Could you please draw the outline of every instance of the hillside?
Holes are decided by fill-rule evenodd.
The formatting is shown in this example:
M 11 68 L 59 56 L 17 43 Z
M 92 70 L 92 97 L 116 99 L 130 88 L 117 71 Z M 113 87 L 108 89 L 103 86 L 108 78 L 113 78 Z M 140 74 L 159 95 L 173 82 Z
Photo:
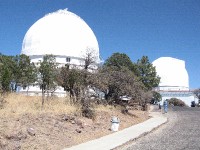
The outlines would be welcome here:
M 130 126 L 144 121 L 149 118 L 147 112 L 135 110 L 131 110 L 129 115 L 125 115 L 121 113 L 121 109 L 117 107 L 109 106 L 105 106 L 99 105 L 95 107 L 96 115 L 94 119 L 89 119 L 81 116 L 80 110 L 80 106 L 76 105 L 71 105 L 68 99 L 64 98 L 58 98 L 50 99 L 46 102 L 43 110 L 41 110 L 41 97 L 30 97 L 21 95 L 11 94 L 5 98 L 5 102 L 3 106 L 0 110 L 0 149 L 24 149 L 28 150 L 35 149 L 48 149 L 57 150 L 68 147 L 88 141 L 112 133 L 110 129 L 111 123 L 110 121 L 112 116 L 117 116 L 121 120 L 119 129 L 121 130 Z

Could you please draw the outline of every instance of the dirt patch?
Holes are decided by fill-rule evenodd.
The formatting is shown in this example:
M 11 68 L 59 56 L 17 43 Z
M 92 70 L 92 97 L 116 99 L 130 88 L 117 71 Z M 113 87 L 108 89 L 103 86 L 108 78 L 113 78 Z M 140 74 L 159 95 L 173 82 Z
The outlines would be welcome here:
M 111 123 L 110 121 L 112 116 L 117 116 L 121 120 L 119 129 L 121 130 L 130 126 L 144 121 L 148 119 L 148 113 L 143 111 L 134 111 L 130 112 L 134 115 L 126 115 L 122 114 L 119 110 L 114 110 L 106 111 L 98 110 L 97 112 L 96 119 L 94 120 L 89 119 L 71 114 L 61 114 L 45 113 L 37 114 L 25 113 L 25 114 L 12 117 L 0 116 L 0 149 L 10 150 L 15 149 L 24 149 L 28 150 L 33 149 L 42 150 L 46 149 L 53 150 L 58 150 L 69 147 L 94 139 L 101 137 L 108 134 L 113 133 L 110 129 Z

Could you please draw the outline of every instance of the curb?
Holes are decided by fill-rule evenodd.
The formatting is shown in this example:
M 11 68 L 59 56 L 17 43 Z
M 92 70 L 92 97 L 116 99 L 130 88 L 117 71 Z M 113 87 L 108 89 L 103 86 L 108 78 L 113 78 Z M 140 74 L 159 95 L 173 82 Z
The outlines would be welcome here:
M 160 112 L 150 112 L 150 116 L 152 116 L 153 117 L 143 122 L 130 127 L 114 133 L 112 134 L 107 135 L 97 139 L 89 141 L 88 142 L 73 146 L 72 147 L 63 149 L 64 150 L 108 150 L 116 148 L 121 146 L 127 143 L 127 142 L 135 140 L 145 135 L 154 130 L 160 126 L 168 121 L 168 119 L 162 115 L 160 115 Z

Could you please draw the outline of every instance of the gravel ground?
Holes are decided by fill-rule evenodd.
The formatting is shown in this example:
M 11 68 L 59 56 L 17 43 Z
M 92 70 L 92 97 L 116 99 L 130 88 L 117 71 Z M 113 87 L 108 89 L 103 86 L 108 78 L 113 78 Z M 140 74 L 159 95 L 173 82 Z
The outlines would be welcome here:
M 159 128 L 151 133 L 139 139 L 134 142 L 130 142 L 123 147 L 119 149 L 126 150 L 200 150 L 200 116 L 200 108 L 190 108 L 172 107 L 167 114 L 163 114 L 165 115 L 169 118 L 169 122 Z

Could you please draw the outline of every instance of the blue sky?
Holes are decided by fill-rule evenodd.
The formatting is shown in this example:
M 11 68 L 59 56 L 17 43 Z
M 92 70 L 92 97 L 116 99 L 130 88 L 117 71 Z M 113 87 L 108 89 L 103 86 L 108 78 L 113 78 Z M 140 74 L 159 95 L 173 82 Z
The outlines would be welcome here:
M 101 57 L 105 60 L 115 52 L 126 53 L 134 63 L 144 55 L 148 56 L 151 62 L 160 57 L 168 56 L 184 60 L 190 77 L 190 88 L 200 88 L 200 67 L 199 63 L 200 51 L 200 0 L 1 0 L 0 5 L 0 52 L 7 55 L 13 55 L 20 54 L 22 42 L 25 34 L 31 25 L 46 14 L 61 9 L 68 8 L 68 10 L 78 15 L 91 27 L 95 34 L 99 43 Z

